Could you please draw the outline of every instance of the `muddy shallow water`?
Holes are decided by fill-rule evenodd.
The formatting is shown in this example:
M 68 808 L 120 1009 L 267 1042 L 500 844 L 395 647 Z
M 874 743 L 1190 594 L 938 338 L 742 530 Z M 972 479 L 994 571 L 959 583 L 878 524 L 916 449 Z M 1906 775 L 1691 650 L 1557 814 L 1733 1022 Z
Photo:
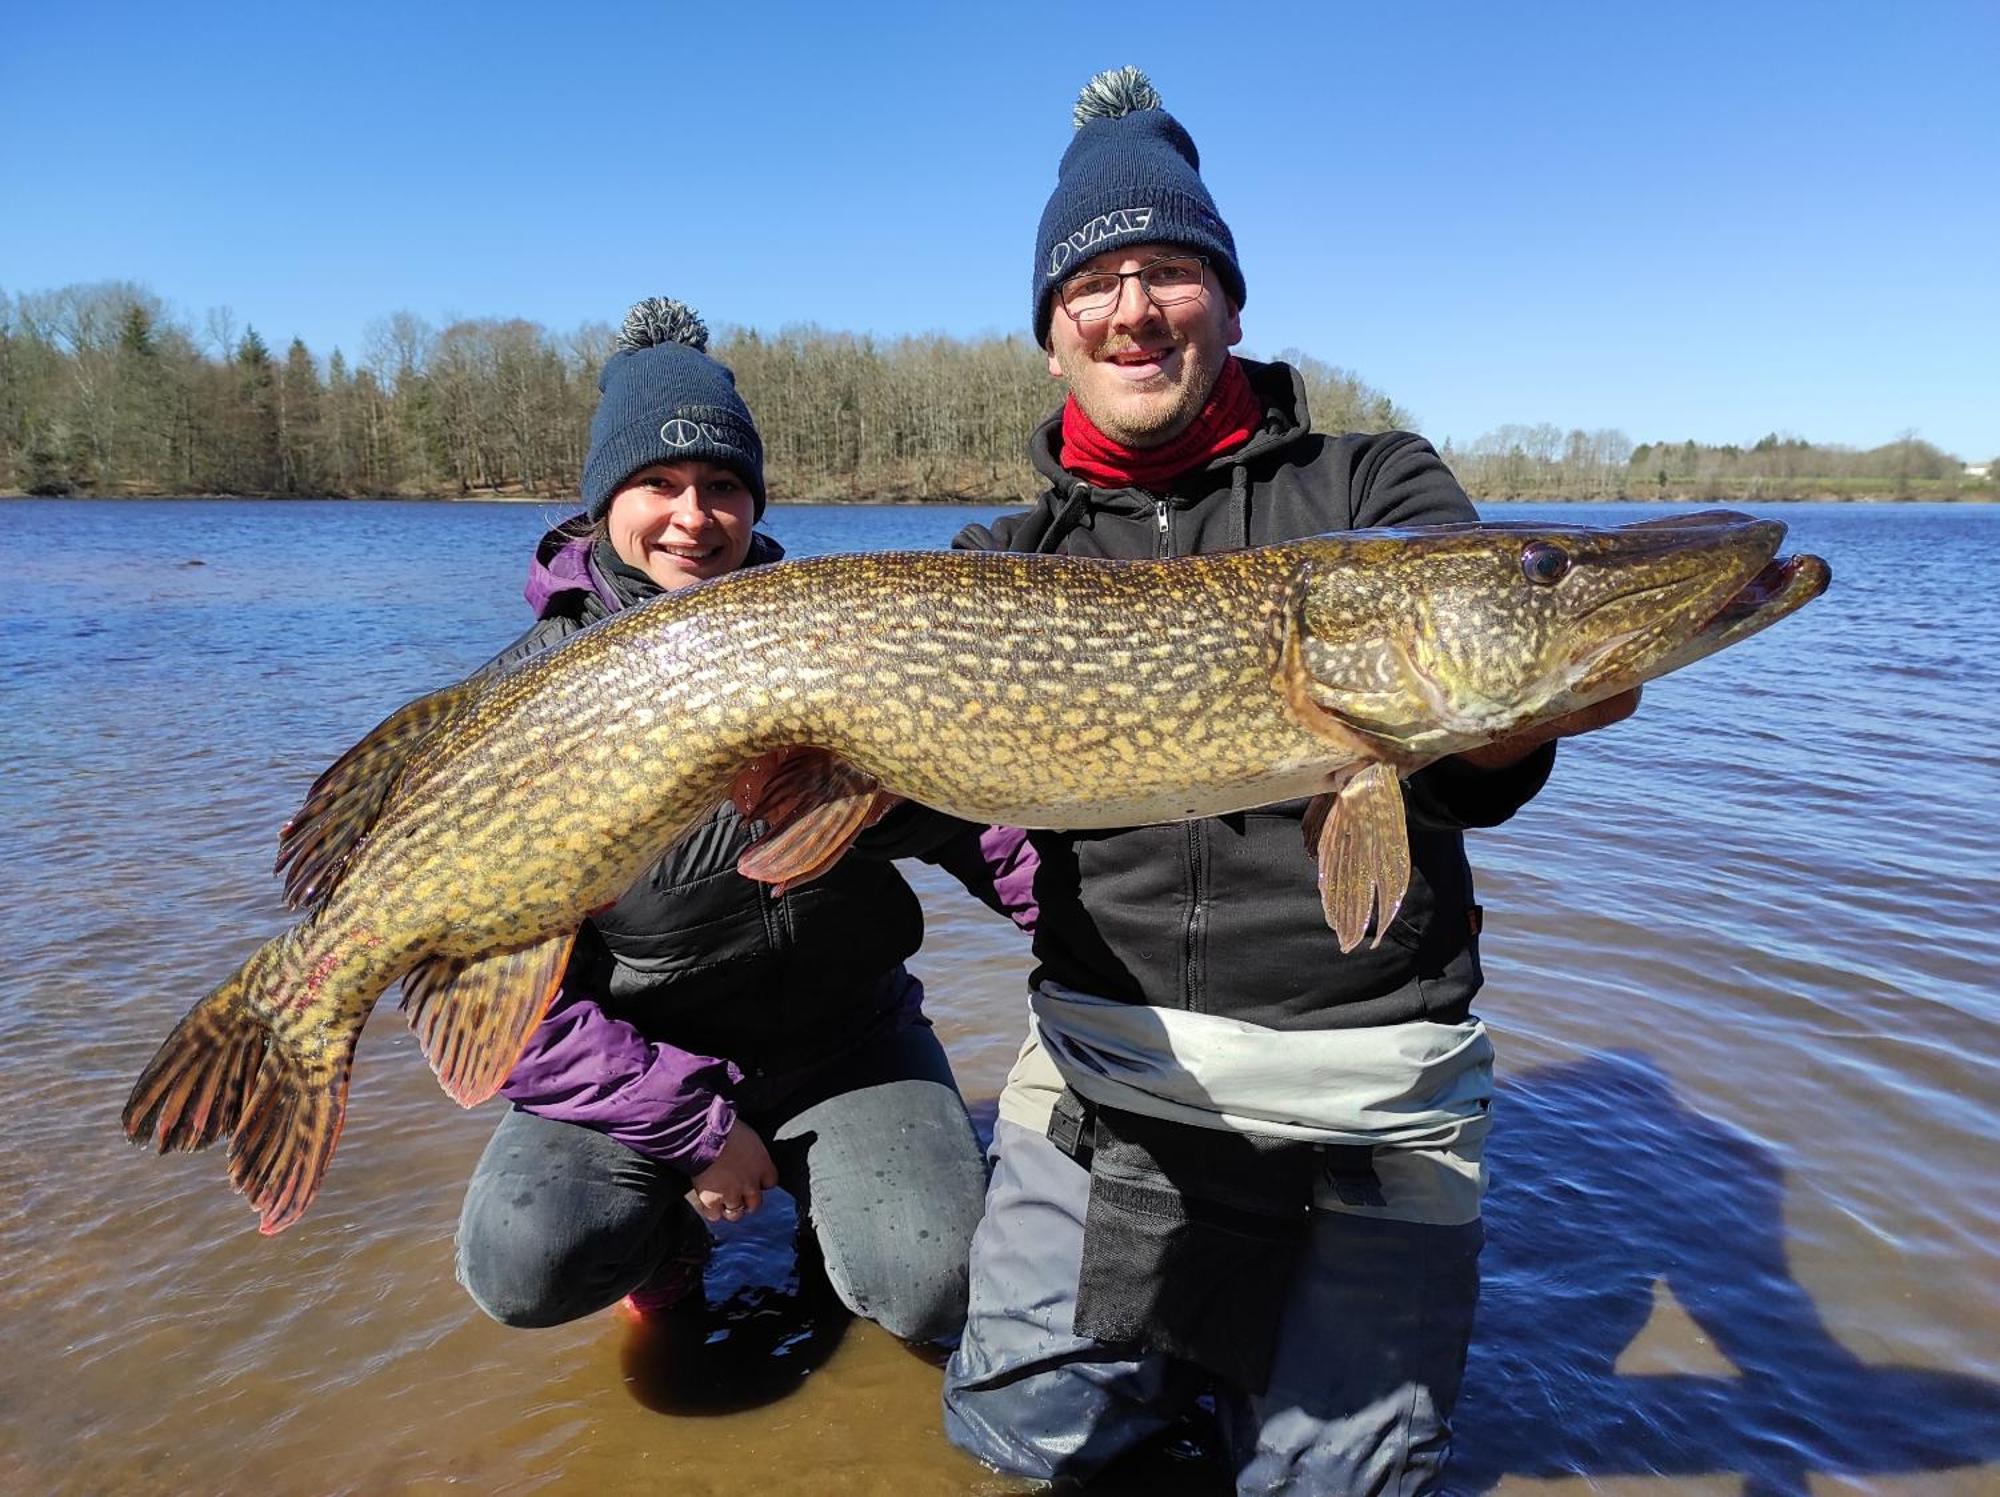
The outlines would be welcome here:
M 116 1116 L 132 1078 L 180 1010 L 285 921 L 269 871 L 275 831 L 318 769 L 393 706 L 474 666 L 521 628 L 524 557 L 549 513 L 528 506 L 4 501 L 10 583 L 0 607 L 0 1327 L 0 1491 L 392 1492 L 972 1493 L 1015 1489 L 953 1452 L 937 1430 L 937 1367 L 796 1281 L 784 1200 L 722 1238 L 702 1316 L 644 1335 L 607 1316 L 544 1332 L 487 1323 L 452 1282 L 451 1238 L 464 1181 L 498 1112 L 453 1107 L 388 1009 L 365 1033 L 341 1149 L 313 1212 L 280 1238 L 261 1239 L 214 1156 L 156 1158 L 122 1143 Z M 1550 788 L 1512 824 L 1471 841 L 1487 913 L 1485 1014 L 1501 1052 L 1484 1297 L 1460 1428 L 1454 1491 L 1975 1492 L 2000 1488 L 2000 1199 L 1995 977 L 2000 945 L 2000 610 L 1983 601 L 2000 566 L 2000 510 L 1977 506 L 1773 506 L 1801 546 L 1833 561 L 1834 590 L 1768 635 L 1652 687 L 1637 719 L 1566 751 Z M 982 1126 L 1021 1031 L 1026 953 L 1012 929 L 921 868 L 930 936 L 914 966 Z M 796 552 L 942 543 L 975 510 L 774 508 L 770 525 Z M 1106 1489 L 1208 1492 L 1220 1489 L 1193 1423 Z M 1658 512 L 1642 506 L 1562 506 L 1560 517 L 1612 523 Z

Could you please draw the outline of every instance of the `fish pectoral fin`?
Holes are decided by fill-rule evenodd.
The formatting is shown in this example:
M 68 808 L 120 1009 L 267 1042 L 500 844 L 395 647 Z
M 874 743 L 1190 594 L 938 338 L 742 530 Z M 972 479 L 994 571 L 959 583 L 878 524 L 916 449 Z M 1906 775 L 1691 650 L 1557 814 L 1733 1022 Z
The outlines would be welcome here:
M 315 907 L 323 903 L 374 822 L 415 748 L 484 691 L 484 681 L 475 678 L 405 704 L 355 744 L 316 779 L 300 809 L 282 826 L 274 871 L 284 878 L 285 902 L 291 908 Z
M 1301 828 L 1306 855 L 1317 861 L 1321 836 L 1327 820 L 1338 799 L 1337 792 L 1327 792 L 1309 798 L 1303 813 Z
M 465 1108 L 479 1104 L 498 1090 L 557 992 L 577 933 L 573 929 L 534 945 L 465 963 L 434 957 L 413 968 L 403 979 L 404 1004 L 410 1026 L 444 1090 Z
M 1367 931 L 1372 910 L 1375 915 L 1375 932 L 1371 947 L 1379 944 L 1405 898 L 1410 878 L 1410 854 L 1403 796 L 1398 774 L 1393 766 L 1375 761 L 1352 776 L 1334 797 L 1317 839 L 1317 863 L 1323 908 L 1343 954 L 1357 949 Z
M 895 804 L 897 797 L 880 789 L 878 781 L 826 750 L 794 746 L 762 756 L 737 774 L 730 796 L 746 820 L 763 821 L 769 830 L 738 857 L 737 870 L 741 876 L 782 888 L 810 881 L 828 871 L 866 828 Z

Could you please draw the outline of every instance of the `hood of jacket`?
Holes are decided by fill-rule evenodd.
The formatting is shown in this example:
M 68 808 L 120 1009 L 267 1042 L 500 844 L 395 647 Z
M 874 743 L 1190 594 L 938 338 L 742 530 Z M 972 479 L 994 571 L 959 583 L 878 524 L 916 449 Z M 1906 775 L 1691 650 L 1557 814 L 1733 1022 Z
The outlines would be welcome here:
M 602 616 L 626 606 L 615 585 L 592 560 L 592 522 L 587 514 L 576 514 L 549 529 L 536 545 L 523 595 L 538 619 L 558 612 Z M 774 538 L 760 531 L 754 532 L 743 567 L 764 565 L 783 559 L 784 547 Z

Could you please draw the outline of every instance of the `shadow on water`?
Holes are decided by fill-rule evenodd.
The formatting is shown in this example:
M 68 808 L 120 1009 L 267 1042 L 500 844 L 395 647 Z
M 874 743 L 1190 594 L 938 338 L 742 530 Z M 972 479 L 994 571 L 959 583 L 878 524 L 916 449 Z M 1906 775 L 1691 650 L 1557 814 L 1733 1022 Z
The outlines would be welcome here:
M 730 1415 L 773 1403 L 791 1394 L 836 1353 L 853 1318 L 830 1284 L 814 1234 L 800 1229 L 795 1205 L 784 1191 L 768 1194 L 766 1208 L 747 1221 L 727 1229 L 699 1297 L 656 1319 L 626 1319 L 619 1361 L 625 1385 L 640 1405 L 659 1413 L 686 1416 Z M 998 1101 L 972 1102 L 968 1109 L 982 1149 L 990 1142 Z M 908 1345 L 909 1354 L 941 1370 L 949 1348 Z
M 623 1377 L 634 1398 L 654 1412 L 684 1416 L 733 1414 L 772 1403 L 790 1394 L 835 1352 L 851 1317 L 832 1295 L 809 1281 L 803 1289 L 795 1282 L 777 1290 L 748 1290 L 713 1305 L 689 1306 L 657 1320 L 627 1323 L 620 1359 Z
M 1644 1055 L 1609 1053 L 1514 1080 L 1500 1092 L 1487 1154 L 1494 1181 L 1487 1203 L 1482 1295 L 1445 1489 L 1458 1495 L 1488 1492 L 1507 1479 L 1739 1476 L 1749 1497 L 1806 1497 L 1812 1475 L 1908 1475 L 1967 1466 L 2000 1458 L 2000 1387 L 1964 1374 L 1862 1363 L 1832 1336 L 1804 1288 L 1789 1275 L 1783 1245 L 1783 1175 L 1768 1153 L 1746 1137 L 1680 1104 L 1667 1077 Z M 1199 1410 L 1104 1472 L 1089 1491 L 1223 1497 L 1232 1489 L 1210 1424 Z M 1700 1360 L 1732 1364 L 1709 1373 L 1634 1374 L 1619 1369 L 1654 1317 L 1662 1284 L 1708 1344 Z
M 724 1229 L 700 1296 L 664 1315 L 646 1320 L 626 1318 L 619 1360 L 624 1384 L 638 1403 L 654 1412 L 682 1416 L 730 1415 L 774 1403 L 790 1395 L 836 1353 L 853 1318 L 828 1280 L 815 1236 L 800 1228 L 796 1207 L 786 1191 L 767 1194 L 765 1208 L 746 1221 Z M 998 1100 L 970 1102 L 968 1112 L 982 1150 L 990 1143 Z M 947 1348 L 911 1345 L 908 1353 L 941 1369 Z
M 968 1101 L 967 1110 L 978 1144 L 983 1153 L 990 1149 L 998 1114 L 998 1098 Z
M 728 1232 L 710 1268 L 703 1294 L 659 1318 L 627 1321 L 620 1356 L 622 1376 L 634 1399 L 655 1412 L 685 1416 L 732 1414 L 774 1403 L 790 1394 L 837 1351 L 851 1318 L 826 1277 L 811 1232 L 800 1232 L 788 1196 L 773 1191 L 763 1211 Z
M 1862 1363 L 1834 1338 L 1784 1260 L 1782 1173 L 1768 1153 L 1749 1139 L 1681 1105 L 1665 1075 L 1645 1056 L 1613 1053 L 1533 1074 L 1505 1088 L 1495 1106 L 1482 1300 L 1456 1432 L 1450 1487 L 1484 1492 L 1505 1477 L 1741 1474 L 1751 1494 L 1805 1494 L 1812 1474 L 1883 1475 L 1941 1470 L 2000 1457 L 2000 1387 L 1966 1375 Z M 1652 1316 L 1662 1283 L 1736 1375 L 1628 1375 L 1618 1364 Z

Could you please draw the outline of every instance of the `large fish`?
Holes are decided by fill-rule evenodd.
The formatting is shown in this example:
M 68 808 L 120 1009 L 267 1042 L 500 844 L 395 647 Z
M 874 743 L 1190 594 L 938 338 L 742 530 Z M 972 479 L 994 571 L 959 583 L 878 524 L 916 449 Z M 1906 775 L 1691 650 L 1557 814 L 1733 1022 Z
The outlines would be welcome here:
M 309 1206 L 338 1139 L 357 1034 L 383 991 L 400 979 L 411 1024 L 445 1090 L 468 1106 L 497 1090 L 555 991 L 581 920 L 616 899 L 725 794 L 771 828 L 738 865 L 747 875 L 782 884 L 821 873 L 895 794 L 977 822 L 1037 827 L 1114 827 L 1221 814 L 1302 795 L 1329 798 L 1317 854 L 1325 908 L 1344 950 L 1390 923 L 1410 872 L 1400 777 L 1678 668 L 1761 629 L 1823 591 L 1829 571 L 1810 555 L 1776 562 L 1782 524 L 1719 511 L 1614 529 L 1510 524 L 1346 533 L 1218 555 L 1149 563 L 941 551 L 834 556 L 738 573 L 625 610 L 518 668 L 421 698 L 393 714 L 324 773 L 281 835 L 279 867 L 306 919 L 266 944 L 181 1019 L 137 1081 L 122 1118 L 131 1138 L 191 1151 L 230 1135 L 229 1176 L 275 1233 Z

